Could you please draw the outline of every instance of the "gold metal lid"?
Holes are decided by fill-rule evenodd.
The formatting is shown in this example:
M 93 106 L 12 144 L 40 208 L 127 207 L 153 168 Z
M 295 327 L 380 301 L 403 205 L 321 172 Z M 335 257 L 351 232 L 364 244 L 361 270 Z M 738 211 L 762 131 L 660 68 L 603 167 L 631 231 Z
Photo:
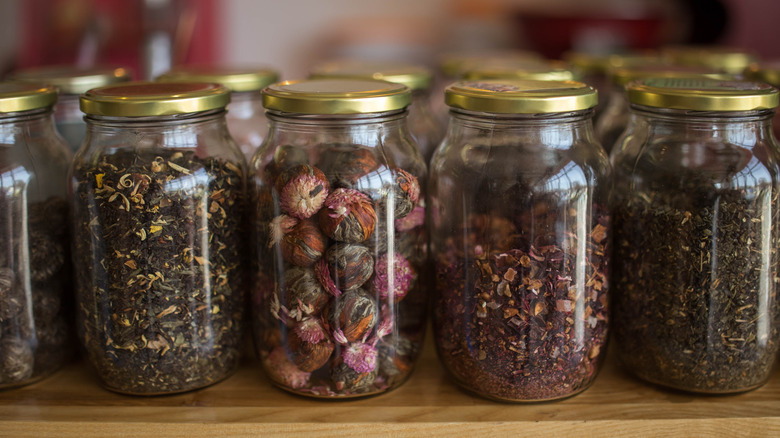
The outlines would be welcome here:
M 224 86 L 214 83 L 170 83 L 148 82 L 132 82 L 130 83 L 93 89 L 80 97 L 80 108 L 86 114 L 121 117 L 138 117 L 171 115 L 191 113 L 223 108 L 230 102 L 230 91 Z
M 537 62 L 541 63 L 545 62 L 543 57 L 535 52 L 518 50 L 507 50 L 505 51 L 475 52 L 461 52 L 448 53 L 441 56 L 439 60 L 439 67 L 444 74 L 451 78 L 462 78 L 463 73 L 486 63 L 505 62 Z
M 732 48 L 717 46 L 671 46 L 663 49 L 662 52 L 663 57 L 671 62 L 683 65 L 702 66 L 711 68 L 733 74 L 741 74 L 749 64 L 757 61 L 756 56 L 752 53 Z
M 627 95 L 630 102 L 636 104 L 653 107 L 699 111 L 748 111 L 774 108 L 778 106 L 778 91 L 769 85 L 755 82 L 733 81 L 724 81 L 705 79 L 664 78 L 650 78 L 631 83 L 627 87 Z
M 268 69 L 238 69 L 211 67 L 203 67 L 194 66 L 176 68 L 158 77 L 156 81 L 165 82 L 198 82 L 219 83 L 235 92 L 242 92 L 259 91 L 268 86 L 278 81 L 278 72 Z
M 654 64 L 649 64 L 623 67 L 611 68 L 608 73 L 611 78 L 613 83 L 620 86 L 624 86 L 633 81 L 652 77 L 657 78 L 672 78 L 703 79 L 732 80 L 736 79 L 734 75 L 704 67 L 688 66 L 669 64 L 658 63 Z
M 567 52 L 563 54 L 562 58 L 576 70 L 585 74 L 602 74 L 607 72 L 610 68 L 637 65 L 656 61 L 661 58 L 655 51 L 647 51 L 620 53 L 597 54 L 582 52 Z
M 127 69 L 123 68 L 100 67 L 92 68 L 81 68 L 69 66 L 52 66 L 21 70 L 14 73 L 11 77 L 15 80 L 48 84 L 57 87 L 61 94 L 72 95 L 78 95 L 86 92 L 90 89 L 130 81 L 131 75 Z
M 468 80 L 505 79 L 516 79 L 556 81 L 571 81 L 576 79 L 574 74 L 564 63 L 555 61 L 541 63 L 537 62 L 527 62 L 523 63 L 511 62 L 506 62 L 488 63 L 481 66 L 477 66 L 463 74 L 463 79 Z
M 745 79 L 764 82 L 776 87 L 780 87 L 780 61 L 774 61 L 770 62 L 753 63 L 748 66 L 744 73 Z
M 583 83 L 571 81 L 549 81 L 515 80 L 506 79 L 502 80 L 466 81 L 456 83 L 449 86 L 445 91 L 445 101 L 450 107 L 481 112 L 511 114 L 526 114 L 557 113 L 583 110 L 593 107 L 597 104 L 597 93 L 595 89 Z
M 384 81 L 370 80 L 336 79 L 309 79 L 311 80 L 288 81 L 279 82 L 266 88 L 263 92 L 263 103 L 266 109 L 292 113 L 329 115 L 334 114 L 355 114 L 381 112 L 402 109 L 409 105 L 411 101 L 411 93 L 408 87 Z
M 0 113 L 9 113 L 23 111 L 27 111 L 52 106 L 57 100 L 57 90 L 53 86 L 33 83 L 29 82 L 0 82 Z
M 411 64 L 361 60 L 340 60 L 326 63 L 315 67 L 310 75 L 310 79 L 366 79 L 381 80 L 406 86 L 412 90 L 424 90 L 430 87 L 432 80 L 432 72 L 423 66 Z

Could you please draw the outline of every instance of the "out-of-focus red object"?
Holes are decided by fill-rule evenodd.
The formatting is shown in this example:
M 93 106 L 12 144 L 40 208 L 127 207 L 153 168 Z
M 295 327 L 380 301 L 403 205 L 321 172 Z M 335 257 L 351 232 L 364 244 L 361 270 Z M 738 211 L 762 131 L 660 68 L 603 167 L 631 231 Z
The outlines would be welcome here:
M 137 76 L 144 70 L 143 47 L 146 35 L 150 29 L 148 17 L 144 17 L 144 0 L 25 0 L 22 4 L 22 44 L 17 56 L 17 68 L 59 64 L 86 67 L 97 65 L 119 65 L 129 67 Z M 211 64 L 216 61 L 218 42 L 218 9 L 216 0 L 170 0 L 172 12 L 164 24 L 172 38 L 174 62 L 178 64 Z M 155 19 L 154 27 L 160 28 L 159 20 Z

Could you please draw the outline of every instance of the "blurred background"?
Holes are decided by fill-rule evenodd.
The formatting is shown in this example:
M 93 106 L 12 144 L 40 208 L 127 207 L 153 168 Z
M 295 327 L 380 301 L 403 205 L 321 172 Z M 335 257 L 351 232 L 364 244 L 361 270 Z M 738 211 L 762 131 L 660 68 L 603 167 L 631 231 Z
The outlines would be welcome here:
M 780 58 L 780 45 L 775 43 L 775 29 L 780 21 L 780 1 L 771 0 L 328 0 L 0 0 L 0 30 L 0 68 L 3 74 L 18 68 L 57 64 L 88 66 L 111 64 L 131 67 L 136 79 L 151 78 L 179 65 L 258 65 L 274 67 L 283 79 L 304 78 L 312 65 L 337 56 L 403 60 L 435 66 L 438 55 L 451 50 L 524 49 L 536 51 L 549 58 L 558 58 L 566 50 L 601 53 L 657 47 L 672 44 L 715 44 L 747 49 L 764 59 Z

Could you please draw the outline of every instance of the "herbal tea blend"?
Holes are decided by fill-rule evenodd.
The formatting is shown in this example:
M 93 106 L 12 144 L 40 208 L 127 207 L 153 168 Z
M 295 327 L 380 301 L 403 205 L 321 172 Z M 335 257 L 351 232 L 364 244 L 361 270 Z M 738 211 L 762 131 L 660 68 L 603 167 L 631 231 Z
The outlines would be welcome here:
M 68 317 L 71 305 L 71 267 L 67 225 L 68 205 L 66 199 L 67 166 L 72 158 L 67 146 L 56 133 L 52 120 L 52 105 L 56 102 L 57 91 L 54 87 L 17 83 L 0 83 L 0 202 L 0 390 L 32 383 L 46 377 L 61 367 L 73 353 L 72 330 Z
M 82 105 L 87 105 L 92 142 L 73 165 L 73 222 L 76 232 L 74 247 L 77 277 L 78 330 L 88 357 L 105 387 L 122 393 L 146 395 L 175 393 L 204 387 L 228 377 L 237 365 L 240 346 L 245 280 L 243 219 L 245 182 L 240 153 L 233 143 L 197 144 L 195 140 L 227 138 L 223 117 L 227 91 L 208 84 L 153 84 L 100 89 L 83 98 Z M 223 97 L 217 101 L 201 101 L 205 112 L 214 104 L 218 110 L 191 116 L 193 123 L 161 118 L 139 136 L 130 122 L 102 119 L 101 114 L 123 109 L 122 96 L 130 95 L 156 102 L 161 99 L 175 111 L 180 97 L 210 92 Z M 119 139 L 159 140 L 160 146 L 115 143 Z M 165 141 L 182 141 L 193 147 L 167 147 Z
M 399 386 L 410 376 L 423 339 L 427 306 L 425 264 L 427 254 L 424 230 L 424 211 L 419 176 L 424 176 L 424 164 L 403 135 L 404 106 L 409 93 L 402 87 L 374 81 L 308 81 L 272 86 L 267 95 L 273 138 L 292 138 L 295 144 L 269 145 L 255 159 L 254 167 L 258 168 L 254 197 L 257 252 L 253 318 L 258 354 L 271 381 L 287 391 L 314 397 L 341 398 L 379 394 Z M 309 94 L 306 87 L 319 88 L 336 101 L 349 101 L 353 92 L 365 92 L 370 98 L 376 90 L 387 88 L 388 113 L 370 113 L 316 118 L 319 129 L 310 129 L 308 116 L 279 113 L 298 98 L 325 114 L 332 110 L 329 102 L 317 102 L 318 93 Z M 367 144 L 355 144 L 350 141 L 354 132 Z M 387 160 L 395 155 L 397 162 Z
M 777 91 L 768 86 L 743 82 L 648 79 L 628 86 L 633 115 L 637 122 L 615 153 L 614 234 L 615 340 L 619 359 L 628 370 L 644 380 L 682 390 L 704 393 L 733 393 L 757 388 L 768 379 L 778 353 L 780 310 L 776 296 L 778 272 L 778 164 L 770 157 L 776 153 L 770 130 L 771 108 L 777 105 Z
M 596 377 L 604 357 L 608 323 L 608 273 L 611 224 L 606 208 L 609 168 L 605 157 L 596 143 L 560 143 L 564 139 L 591 139 L 590 109 L 596 102 L 595 91 L 582 83 L 498 80 L 456 83 L 447 89 L 447 103 L 452 107 L 451 130 L 433 161 L 430 185 L 433 225 L 431 231 L 436 277 L 436 293 L 433 302 L 434 332 L 438 355 L 457 383 L 470 391 L 494 399 L 509 401 L 536 401 L 560 399 L 586 390 Z

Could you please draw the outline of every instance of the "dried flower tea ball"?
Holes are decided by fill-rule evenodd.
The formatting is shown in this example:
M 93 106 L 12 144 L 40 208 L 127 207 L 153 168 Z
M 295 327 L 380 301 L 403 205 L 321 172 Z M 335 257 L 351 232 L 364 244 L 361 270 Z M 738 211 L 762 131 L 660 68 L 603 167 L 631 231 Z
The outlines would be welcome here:
M 345 292 L 332 303 L 329 312 L 329 320 L 331 328 L 335 331 L 339 331 L 348 342 L 353 342 L 364 339 L 377 324 L 378 320 L 378 309 L 377 304 L 373 296 L 363 289 L 357 289 Z
M 368 373 L 373 371 L 376 369 L 377 357 L 378 353 L 376 347 L 368 343 L 360 342 L 354 342 L 347 345 L 342 348 L 342 358 L 345 364 L 354 370 L 359 373 Z
M 315 214 L 322 206 L 329 192 L 330 185 L 321 169 L 305 164 L 290 167 L 277 178 L 275 186 L 279 197 L 280 206 L 288 215 L 302 219 L 308 218 Z
M 324 366 L 328 361 L 335 347 L 318 318 L 314 317 L 308 317 L 297 323 L 293 330 L 288 333 L 288 344 L 292 357 L 293 363 L 301 370 L 307 372 L 312 372 Z
M 5 383 L 21 382 L 32 376 L 34 363 L 33 352 L 30 346 L 25 342 L 15 337 L 7 337 L 0 342 L 0 382 Z
M 284 236 L 288 233 L 299 223 L 299 219 L 293 217 L 285 214 L 281 214 L 269 222 L 269 235 L 268 246 L 269 248 L 276 244 L 280 243 Z
M 308 157 L 305 149 L 291 145 L 281 145 L 275 152 L 273 157 L 265 168 L 266 181 L 275 181 L 278 176 L 285 170 L 297 165 L 308 164 Z
M 296 267 L 292 267 L 284 272 L 281 287 L 284 297 L 282 301 L 292 315 L 294 317 L 300 314 L 315 315 L 320 313 L 327 304 L 330 296 L 321 285 L 314 271 L 310 268 Z
M 372 276 L 374 261 L 367 247 L 359 244 L 339 243 L 330 246 L 326 252 L 325 257 L 331 278 L 339 290 L 346 291 L 361 287 Z
M 401 335 L 393 337 L 394 343 L 380 342 L 377 347 L 378 353 L 378 362 L 380 375 L 384 376 L 388 381 L 399 376 L 402 377 L 409 373 L 412 368 L 412 359 L 418 348 L 408 337 Z
M 294 389 L 298 389 L 302 388 L 308 384 L 310 377 L 310 373 L 300 370 L 287 356 L 283 347 L 275 347 L 265 360 L 266 368 L 270 378 L 280 384 Z
M 370 149 L 355 145 L 357 146 L 338 146 L 326 149 L 323 154 L 319 165 L 329 177 L 333 187 L 354 188 L 358 181 L 365 176 L 377 169 L 380 165 L 373 153 Z
M 394 210 L 396 219 L 403 218 L 412 212 L 420 198 L 420 187 L 417 177 L 402 169 L 398 168 L 395 171 L 395 189 L 394 193 L 395 201 L 395 206 Z
M 340 188 L 335 190 L 327 197 L 319 214 L 319 224 L 324 233 L 334 240 L 350 243 L 358 243 L 367 240 L 373 232 L 376 220 L 376 215 L 373 204 L 368 196 L 357 190 L 344 188 Z
M 407 294 L 415 277 L 415 272 L 409 261 L 397 252 L 391 260 L 386 253 L 378 258 L 374 270 L 374 276 L 371 281 L 372 289 L 377 292 L 381 298 L 389 298 L 395 302 L 401 301 Z M 390 289 L 391 284 L 394 287 Z
M 325 258 L 321 258 L 319 262 L 316 263 L 314 268 L 315 274 L 320 283 L 325 290 L 333 296 L 338 297 L 342 294 L 341 290 L 337 287 L 331 276 L 329 267 Z
M 293 265 L 307 267 L 312 265 L 321 258 L 326 248 L 328 241 L 327 237 L 321 233 L 320 229 L 313 220 L 308 219 L 301 221 L 287 232 L 281 240 L 281 250 L 284 260 Z
M 402 218 L 395 219 L 395 225 L 396 231 L 402 232 L 406 232 L 422 226 L 425 221 L 425 207 L 421 205 L 417 205 L 409 214 Z
M 348 366 L 340 357 L 331 363 L 330 370 L 330 377 L 336 390 L 355 394 L 369 391 L 376 379 L 377 375 L 376 366 L 373 371 L 361 373 Z

